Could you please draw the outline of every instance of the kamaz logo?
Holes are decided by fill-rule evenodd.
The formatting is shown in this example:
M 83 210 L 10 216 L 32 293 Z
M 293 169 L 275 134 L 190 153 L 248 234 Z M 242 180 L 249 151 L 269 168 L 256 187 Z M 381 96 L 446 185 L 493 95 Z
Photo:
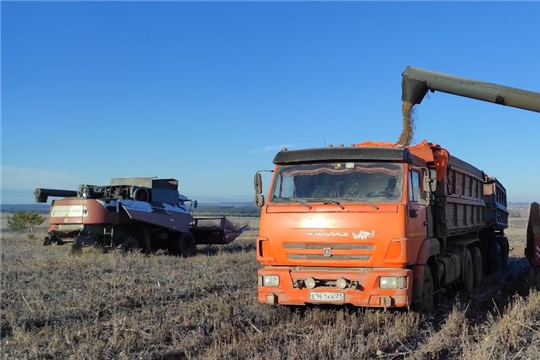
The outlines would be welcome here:
M 307 232 L 306 235 L 308 236 L 312 236 L 331 237 L 348 237 L 350 233 L 346 232 Z
M 352 234 L 353 238 L 358 240 L 363 240 L 371 238 L 375 235 L 375 231 L 373 230 L 370 232 L 362 230 L 358 231 L 360 232 L 352 232 Z

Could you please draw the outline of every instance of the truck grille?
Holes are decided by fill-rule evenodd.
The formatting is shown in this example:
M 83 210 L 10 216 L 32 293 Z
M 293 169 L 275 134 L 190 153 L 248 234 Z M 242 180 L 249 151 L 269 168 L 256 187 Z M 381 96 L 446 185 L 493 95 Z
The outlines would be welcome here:
M 375 247 L 374 244 L 333 244 L 311 243 L 307 244 L 303 243 L 285 243 L 283 246 L 287 253 L 287 258 L 297 260 L 321 260 L 336 261 L 369 260 Z M 370 252 L 367 255 L 366 252 Z

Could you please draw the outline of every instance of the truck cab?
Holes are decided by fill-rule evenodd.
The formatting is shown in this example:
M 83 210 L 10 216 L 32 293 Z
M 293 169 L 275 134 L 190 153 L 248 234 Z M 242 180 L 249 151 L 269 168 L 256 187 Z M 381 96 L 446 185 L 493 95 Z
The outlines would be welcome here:
M 418 254 L 422 245 L 430 233 L 428 205 L 436 184 L 435 173 L 428 169 L 425 161 L 402 146 L 350 146 L 299 150 L 278 152 L 274 160 L 275 166 L 267 197 L 261 195 L 261 174 L 255 175 L 256 203 L 262 207 L 259 236 L 257 240 L 257 259 L 263 267 L 258 271 L 258 300 L 263 303 L 292 305 L 319 304 L 348 304 L 373 307 L 401 307 L 410 305 L 413 300 L 413 285 Z

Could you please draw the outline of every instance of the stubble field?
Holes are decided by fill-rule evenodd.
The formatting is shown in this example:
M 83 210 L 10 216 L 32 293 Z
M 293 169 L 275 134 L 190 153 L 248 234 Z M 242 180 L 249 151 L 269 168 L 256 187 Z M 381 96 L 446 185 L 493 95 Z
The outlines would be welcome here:
M 450 293 L 442 296 L 432 317 L 422 317 L 412 312 L 323 307 L 310 307 L 302 310 L 258 304 L 256 297 L 258 264 L 255 259 L 255 230 L 249 230 L 228 246 L 201 246 L 197 256 L 190 258 L 171 257 L 165 254 L 141 255 L 104 254 L 91 250 L 80 256 L 72 256 L 67 246 L 42 247 L 41 240 L 32 240 L 3 233 L 1 245 L 1 354 L 4 359 L 364 359 L 537 359 L 540 348 L 540 293 L 530 289 L 527 280 L 528 264 L 523 255 L 525 228 L 514 228 L 507 231 L 512 246 L 507 273 L 486 279 L 485 285 L 474 294 Z

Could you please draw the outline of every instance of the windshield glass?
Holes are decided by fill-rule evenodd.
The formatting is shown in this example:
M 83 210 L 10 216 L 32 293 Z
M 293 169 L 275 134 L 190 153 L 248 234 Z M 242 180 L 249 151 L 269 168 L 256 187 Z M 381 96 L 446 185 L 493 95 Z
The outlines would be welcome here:
M 402 163 L 359 162 L 347 162 L 345 163 L 327 163 L 287 165 L 279 166 L 272 187 L 272 202 L 289 202 L 294 201 L 301 202 L 333 201 L 346 202 L 395 203 L 400 201 L 403 191 L 403 178 L 404 168 Z

